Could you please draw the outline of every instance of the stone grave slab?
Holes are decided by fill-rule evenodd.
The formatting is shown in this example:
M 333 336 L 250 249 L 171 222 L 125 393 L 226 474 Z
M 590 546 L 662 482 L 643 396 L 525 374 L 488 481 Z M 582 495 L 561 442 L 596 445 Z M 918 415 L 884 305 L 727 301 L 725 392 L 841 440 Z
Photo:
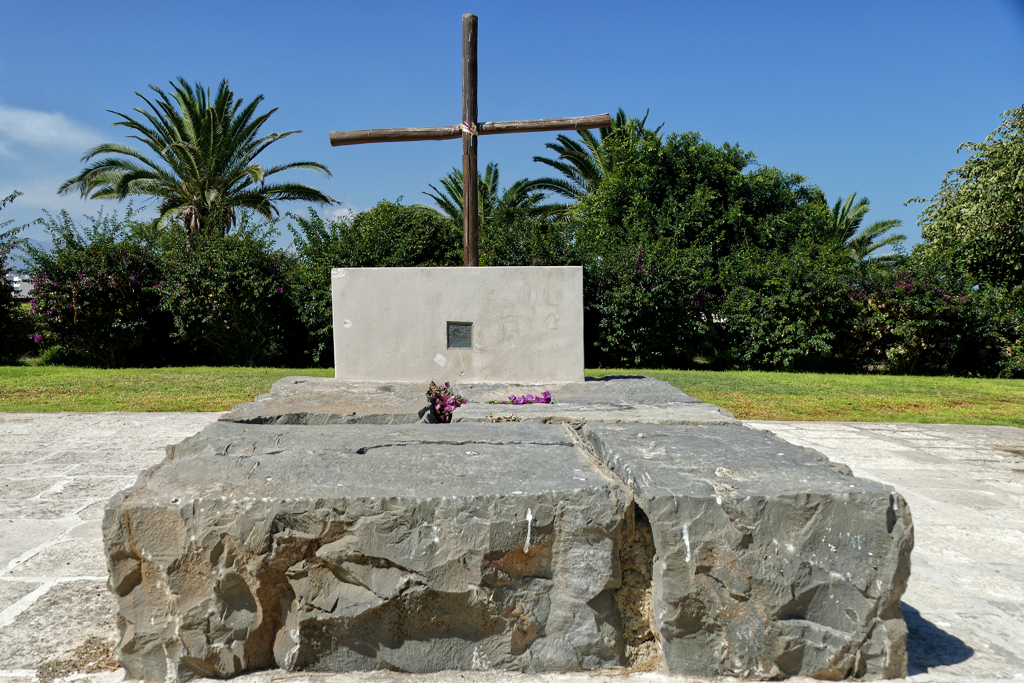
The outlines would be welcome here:
M 576 382 L 520 383 L 514 382 L 454 382 L 451 389 L 470 401 L 454 413 L 453 421 L 486 422 L 506 419 L 548 422 L 573 421 L 647 422 L 666 424 L 729 424 L 737 422 L 731 413 L 714 405 L 703 403 L 665 382 L 643 376 L 611 376 Z M 425 382 L 345 381 L 328 378 L 287 377 L 274 383 L 269 393 L 258 396 L 253 402 L 236 405 L 222 420 L 261 424 L 399 424 L 419 422 L 426 418 Z M 507 405 L 488 403 L 508 399 L 509 395 L 540 394 L 547 389 L 552 392 L 555 402 L 551 404 Z
M 296 671 L 392 670 L 422 672 L 456 669 L 557 672 L 623 667 L 702 676 L 876 678 L 906 675 L 905 631 L 898 606 L 909 571 L 914 529 L 904 500 L 819 454 L 740 425 L 727 413 L 650 378 L 623 377 L 557 385 L 460 384 L 458 390 L 473 401 L 457 410 L 453 424 L 421 424 L 425 386 L 290 378 L 169 451 L 167 458 L 107 505 L 103 526 L 111 587 L 117 596 L 121 659 L 132 677 L 168 682 L 275 667 Z M 553 405 L 493 405 L 482 401 L 548 389 L 556 396 Z

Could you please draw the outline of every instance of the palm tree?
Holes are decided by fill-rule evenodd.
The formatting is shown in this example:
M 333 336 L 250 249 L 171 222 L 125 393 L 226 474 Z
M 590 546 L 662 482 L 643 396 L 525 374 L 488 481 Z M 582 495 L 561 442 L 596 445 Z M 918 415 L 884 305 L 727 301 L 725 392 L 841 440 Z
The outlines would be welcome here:
M 649 110 L 642 120 L 631 122 L 624 110 L 620 107 L 610 127 L 599 128 L 599 138 L 590 130 L 578 130 L 580 140 L 574 139 L 564 134 L 559 134 L 554 143 L 546 143 L 546 147 L 558 153 L 557 159 L 538 156 L 533 157 L 533 161 L 545 164 L 560 172 L 565 178 L 546 177 L 530 181 L 526 189 L 548 191 L 572 200 L 579 200 L 595 191 L 614 166 L 614 157 L 609 152 L 606 143 L 612 135 L 627 135 L 631 137 L 627 144 L 631 147 L 638 145 L 642 138 Z M 555 213 L 564 214 L 569 210 L 569 204 L 556 205 Z M 661 130 L 660 126 L 652 132 L 656 134 Z
M 520 209 L 533 217 L 542 217 L 551 213 L 551 206 L 541 204 L 545 197 L 543 192 L 531 191 L 528 186 L 533 182 L 522 178 L 503 191 L 500 189 L 498 163 L 492 162 L 487 164 L 484 174 L 478 179 L 478 205 L 480 224 L 486 224 L 492 216 L 507 210 Z M 438 211 L 447 216 L 459 226 L 463 225 L 463 172 L 454 167 L 440 182 L 442 189 L 429 185 L 433 192 L 423 192 L 436 202 Z
M 864 216 L 869 210 L 869 200 L 865 196 L 855 202 L 856 191 L 843 200 L 838 199 L 830 212 L 830 223 L 826 235 L 828 239 L 840 245 L 848 254 L 853 261 L 876 260 L 883 261 L 891 259 L 892 255 L 870 256 L 881 247 L 901 244 L 907 239 L 904 234 L 892 234 L 879 241 L 874 241 L 890 230 L 901 226 L 902 221 L 898 219 L 891 219 L 875 222 L 861 229 Z
M 136 108 L 142 119 L 111 111 L 122 119 L 114 124 L 135 131 L 129 137 L 143 142 L 157 156 L 151 157 L 126 145 L 108 142 L 88 150 L 81 162 L 86 163 L 103 154 L 120 155 L 101 158 L 59 187 L 60 195 L 78 191 L 85 197 L 122 200 L 135 194 L 157 198 L 160 224 L 180 220 L 190 238 L 210 234 L 226 234 L 237 222 L 236 210 L 250 210 L 271 221 L 279 214 L 274 202 L 296 200 L 329 205 L 337 201 L 308 185 L 290 182 L 267 182 L 272 175 L 291 169 L 311 169 L 331 176 L 326 166 L 309 160 L 265 167 L 254 159 L 268 146 L 301 130 L 260 136 L 258 132 L 277 108 L 256 116 L 256 107 L 264 100 L 261 94 L 243 107 L 243 99 L 236 99 L 226 79 L 221 81 L 214 98 L 197 82 L 194 87 L 180 77 L 169 94 L 151 85 L 157 96 L 153 101 L 136 92 L 150 109 Z

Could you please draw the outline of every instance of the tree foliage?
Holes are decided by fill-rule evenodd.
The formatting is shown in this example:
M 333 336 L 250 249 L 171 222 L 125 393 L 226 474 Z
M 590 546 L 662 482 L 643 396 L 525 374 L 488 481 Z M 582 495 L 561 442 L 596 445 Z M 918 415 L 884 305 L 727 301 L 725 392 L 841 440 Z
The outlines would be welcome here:
M 128 137 L 140 141 L 156 155 L 152 157 L 122 143 L 104 143 L 89 150 L 82 159 L 88 167 L 59 187 L 62 194 L 78 191 L 84 197 L 121 200 L 131 196 L 156 197 L 161 222 L 179 220 L 191 238 L 209 235 L 225 235 L 236 225 L 240 210 L 249 210 L 269 221 L 277 217 L 277 201 L 296 200 L 326 205 L 336 201 L 311 186 L 292 182 L 270 182 L 274 175 L 292 169 L 309 169 L 330 175 L 325 165 L 307 160 L 264 167 L 255 158 L 272 144 L 301 131 L 275 133 L 260 137 L 260 130 L 276 109 L 256 115 L 262 94 L 246 104 L 231 91 L 227 80 L 222 80 L 214 97 L 197 82 L 194 87 L 180 77 L 169 94 L 151 84 L 156 97 L 152 100 L 136 92 L 149 109 L 136 108 L 139 118 L 111 111 L 122 119 L 113 124 L 133 131 Z M 103 154 L 116 155 L 96 159 Z
M 609 154 L 616 158 L 614 170 L 605 177 L 598 188 L 575 205 L 574 214 L 585 223 L 584 239 L 596 249 L 609 244 L 640 244 L 664 239 L 679 249 L 698 245 L 709 249 L 711 258 L 719 258 L 742 247 L 783 248 L 806 236 L 820 233 L 828 218 L 822 192 L 799 175 L 764 166 L 747 171 L 757 157 L 728 142 L 718 147 L 695 133 L 673 134 L 664 139 L 656 131 L 645 129 L 636 143 L 628 136 L 611 136 L 605 141 Z
M 530 190 L 530 181 L 520 179 L 504 190 L 500 187 L 499 169 L 497 162 L 489 162 L 483 175 L 478 175 L 478 218 L 480 226 L 485 226 L 501 214 L 512 211 L 521 211 L 532 217 L 539 217 L 551 213 L 551 207 L 542 204 L 545 197 L 544 192 Z M 434 192 L 423 192 L 435 201 L 438 211 L 449 218 L 453 223 L 461 228 L 463 224 L 463 174 L 461 170 L 455 168 L 440 180 L 441 190 L 430 183 L 429 187 Z
M 771 167 L 748 168 L 756 161 L 754 155 L 728 143 L 717 147 L 694 133 L 663 135 L 644 126 L 643 120 L 628 119 L 602 139 L 602 153 L 607 161 L 599 183 L 576 203 L 571 212 L 574 244 L 580 247 L 579 261 L 585 266 L 588 364 L 691 366 L 696 356 L 715 356 L 710 344 L 714 313 L 722 292 L 721 269 L 729 255 L 743 249 L 784 250 L 803 237 L 818 233 L 828 219 L 822 193 L 797 174 L 788 174 Z
M 605 177 L 613 171 L 616 159 L 607 143 L 612 137 L 623 138 L 619 146 L 630 150 L 639 145 L 645 136 L 647 115 L 642 120 L 630 119 L 620 107 L 610 126 L 598 129 L 598 135 L 587 129 L 578 131 L 579 140 L 560 133 L 554 143 L 546 143 L 546 147 L 559 155 L 554 159 L 534 155 L 533 161 L 547 165 L 562 174 L 563 178 L 545 177 L 528 181 L 527 188 L 552 193 L 571 200 L 577 201 L 595 192 Z M 560 204 L 553 207 L 552 214 L 563 215 L 571 209 L 572 204 Z M 660 126 L 652 132 L 656 135 L 660 130 Z
M 14 220 L 0 221 L 0 362 L 12 362 L 31 349 L 29 338 L 31 328 L 27 322 L 25 314 L 20 305 L 13 299 L 13 292 L 7 280 L 9 269 L 7 260 L 11 252 L 20 245 L 20 241 L 17 236 L 26 226 L 9 227 Z M 0 201 L 0 211 L 23 193 L 15 191 Z
M 1013 287 L 1024 285 L 1024 106 L 1003 112 L 1001 125 L 981 143 L 968 142 L 958 146 L 958 151 L 969 151 L 970 155 L 964 164 L 947 172 L 939 190 L 922 213 L 919 220 L 926 251 L 943 256 L 961 265 L 971 274 L 992 285 Z
M 59 347 L 64 361 L 106 367 L 145 366 L 167 363 L 172 359 L 170 347 L 171 317 L 161 310 L 158 287 L 163 279 L 159 253 L 133 235 L 135 212 L 130 205 L 120 220 L 116 212 L 87 217 L 88 223 L 79 224 L 65 210 L 54 216 L 47 214 L 42 223 L 54 245 L 52 252 L 27 245 L 28 261 L 35 277 L 31 310 L 37 333 L 46 347 Z
M 875 222 L 862 228 L 863 219 L 871 206 L 867 197 L 863 197 L 856 201 L 856 191 L 847 196 L 845 200 L 838 198 L 830 213 L 831 220 L 825 235 L 826 239 L 844 250 L 852 261 L 859 262 L 869 259 L 891 260 L 891 255 L 871 256 L 881 247 L 902 245 L 906 238 L 904 234 L 892 234 L 880 239 L 889 231 L 900 226 L 902 222 L 898 219 L 889 219 Z

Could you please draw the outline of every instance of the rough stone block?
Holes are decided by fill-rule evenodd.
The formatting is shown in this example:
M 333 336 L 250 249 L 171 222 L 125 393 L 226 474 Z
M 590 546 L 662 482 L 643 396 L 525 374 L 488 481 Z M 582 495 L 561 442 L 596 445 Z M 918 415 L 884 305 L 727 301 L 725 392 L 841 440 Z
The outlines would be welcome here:
M 560 425 L 270 426 L 220 422 L 172 448 L 166 461 L 144 474 L 137 485 L 112 499 L 103 522 L 112 591 L 117 595 L 121 659 L 130 677 L 181 682 L 197 676 L 221 677 L 276 665 L 286 669 L 343 671 L 380 668 L 415 672 L 478 668 L 539 671 L 592 669 L 622 663 L 624 647 L 614 593 L 620 582 L 617 553 L 629 498 L 621 488 L 589 465 Z
M 914 529 L 904 499 L 814 452 L 740 425 L 726 412 L 649 378 L 623 377 L 553 386 L 554 405 L 515 406 L 484 403 L 513 393 L 539 393 L 537 386 L 463 382 L 456 389 L 471 399 L 451 424 L 413 424 L 425 406 L 424 385 L 288 378 L 275 384 L 272 392 L 168 450 L 168 458 L 107 504 L 103 525 L 111 589 L 117 594 L 121 658 L 131 677 L 173 682 L 272 667 L 311 671 L 485 669 L 552 673 L 620 666 L 702 676 L 869 678 L 905 676 L 907 660 L 900 601 L 908 576 Z M 516 419 L 493 424 L 484 411 Z
M 602 462 L 630 487 L 649 520 L 658 557 L 653 569 L 654 616 L 669 671 L 690 675 L 770 678 L 799 675 L 828 679 L 901 677 L 907 674 L 906 632 L 899 604 L 909 578 L 913 531 L 909 510 L 903 498 L 876 483 L 853 477 L 847 467 L 830 463 L 823 455 L 741 426 L 586 425 L 584 435 Z

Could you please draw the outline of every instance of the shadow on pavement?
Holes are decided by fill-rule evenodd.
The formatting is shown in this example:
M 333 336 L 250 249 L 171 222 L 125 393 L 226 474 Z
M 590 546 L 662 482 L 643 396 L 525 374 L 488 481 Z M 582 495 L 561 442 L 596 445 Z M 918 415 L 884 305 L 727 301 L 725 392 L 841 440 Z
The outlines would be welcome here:
M 586 382 L 604 382 L 623 379 L 647 379 L 648 377 L 644 375 L 608 375 L 597 377 L 588 375 L 584 377 Z
M 913 675 L 927 672 L 931 667 L 947 666 L 963 662 L 974 655 L 974 650 L 960 639 L 944 631 L 933 623 L 922 617 L 919 611 L 905 603 L 900 603 L 908 631 L 907 647 L 908 657 L 908 674 Z

